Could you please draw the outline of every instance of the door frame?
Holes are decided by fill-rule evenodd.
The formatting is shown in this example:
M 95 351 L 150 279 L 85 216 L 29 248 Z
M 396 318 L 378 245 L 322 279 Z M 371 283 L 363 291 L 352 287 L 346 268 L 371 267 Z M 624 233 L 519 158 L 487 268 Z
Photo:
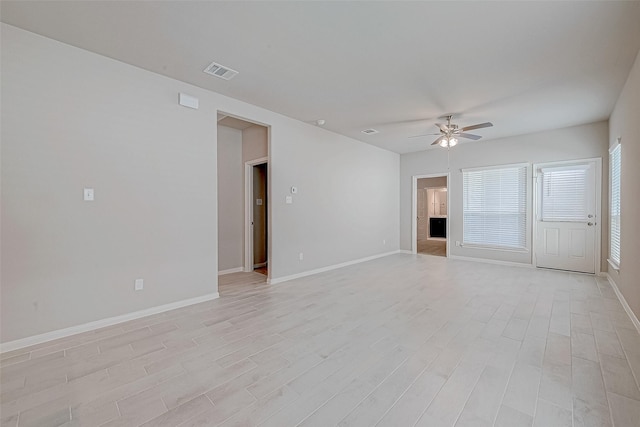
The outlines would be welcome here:
M 595 224 L 594 255 L 594 269 L 595 275 L 601 275 L 601 254 L 602 200 L 602 157 L 592 158 L 535 163 L 532 165 L 533 183 L 533 200 L 532 233 L 531 239 L 532 243 L 532 263 L 535 268 L 545 268 L 537 266 L 537 250 L 536 243 L 538 215 L 540 213 L 538 179 L 538 171 L 540 168 L 593 162 L 595 166 L 595 214 L 597 219 Z M 580 273 L 584 275 L 590 273 Z
M 245 206 L 244 246 L 244 259 L 243 272 L 250 272 L 254 271 L 253 248 L 253 174 L 252 176 L 253 167 L 262 164 L 267 164 L 267 177 L 269 173 L 269 157 L 263 157 L 245 162 L 244 180 Z M 269 211 L 270 205 L 268 186 L 267 187 L 267 211 Z M 270 257 L 269 251 L 267 255 L 267 261 Z M 270 228 L 267 223 L 267 230 Z
M 447 189 L 447 218 L 446 235 L 447 233 L 446 242 L 446 257 L 450 257 L 450 219 L 451 215 L 450 194 L 450 173 L 440 173 L 417 175 L 412 175 L 412 200 L 411 239 L 412 239 L 411 246 L 411 254 L 417 254 L 417 183 L 418 179 L 429 178 L 446 177 L 447 183 L 446 187 Z

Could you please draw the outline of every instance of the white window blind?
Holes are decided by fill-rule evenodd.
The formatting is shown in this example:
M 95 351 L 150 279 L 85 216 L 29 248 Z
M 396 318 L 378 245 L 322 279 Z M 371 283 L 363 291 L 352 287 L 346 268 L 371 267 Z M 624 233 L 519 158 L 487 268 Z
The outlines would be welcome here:
M 621 153 L 621 147 L 619 143 L 610 153 L 611 192 L 610 215 L 610 260 L 618 267 L 620 263 L 620 238 L 621 234 L 620 227 L 620 214 L 621 210 L 620 201 Z
M 515 249 L 526 249 L 526 205 L 527 165 L 518 165 L 499 168 L 463 171 L 463 244 Z
M 586 221 L 588 213 L 588 180 L 589 166 L 581 165 L 550 168 L 545 168 L 541 170 L 542 182 L 542 207 L 541 211 L 542 221 L 561 221 L 565 222 L 574 221 Z

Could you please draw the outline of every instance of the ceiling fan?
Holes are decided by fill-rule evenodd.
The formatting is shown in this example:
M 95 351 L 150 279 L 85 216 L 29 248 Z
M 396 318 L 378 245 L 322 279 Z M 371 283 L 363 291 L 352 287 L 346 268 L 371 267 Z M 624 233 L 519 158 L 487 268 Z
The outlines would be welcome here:
M 441 135 L 430 145 L 439 145 L 446 148 L 455 146 L 458 142 L 458 138 L 465 138 L 473 140 L 477 140 L 481 138 L 481 136 L 473 134 L 466 133 L 466 131 L 494 126 L 491 122 L 487 122 L 474 125 L 466 126 L 461 128 L 457 125 L 451 123 L 452 115 L 448 115 L 444 117 L 448 120 L 446 124 L 435 124 L 439 129 L 440 133 L 413 136 L 410 138 L 423 137 L 429 135 Z

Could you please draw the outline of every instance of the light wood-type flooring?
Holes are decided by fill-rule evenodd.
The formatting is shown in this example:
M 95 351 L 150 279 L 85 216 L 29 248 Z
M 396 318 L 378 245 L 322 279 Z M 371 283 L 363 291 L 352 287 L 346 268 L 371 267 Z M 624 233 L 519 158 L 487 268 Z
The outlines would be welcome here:
M 417 253 L 432 255 L 446 257 L 446 240 L 431 240 L 426 239 L 422 240 L 417 240 Z
M 268 267 L 266 266 L 262 267 L 256 268 L 255 267 L 254 272 L 259 273 L 263 275 L 268 276 Z
M 426 256 L 400 254 L 276 285 L 267 285 L 258 273 L 222 276 L 219 299 L 2 355 L 1 426 L 278 426 L 443 426 L 570 427 L 599 426 L 635 427 L 640 425 L 640 337 L 606 280 L 592 276 L 487 264 Z

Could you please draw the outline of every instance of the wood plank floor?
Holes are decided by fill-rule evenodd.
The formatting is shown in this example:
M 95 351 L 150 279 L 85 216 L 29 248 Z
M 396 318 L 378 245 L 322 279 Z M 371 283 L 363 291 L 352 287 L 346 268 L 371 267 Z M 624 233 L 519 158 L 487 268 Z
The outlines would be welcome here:
M 257 273 L 222 276 L 219 299 L 1 355 L 1 426 L 335 426 L 544 426 L 640 426 L 640 337 L 606 280 L 586 275 L 476 263 L 429 256 L 395 255 L 269 287 Z
M 433 255 L 438 256 L 446 257 L 446 241 L 442 240 L 431 240 L 426 239 L 422 240 L 417 240 L 417 252 L 421 254 Z

